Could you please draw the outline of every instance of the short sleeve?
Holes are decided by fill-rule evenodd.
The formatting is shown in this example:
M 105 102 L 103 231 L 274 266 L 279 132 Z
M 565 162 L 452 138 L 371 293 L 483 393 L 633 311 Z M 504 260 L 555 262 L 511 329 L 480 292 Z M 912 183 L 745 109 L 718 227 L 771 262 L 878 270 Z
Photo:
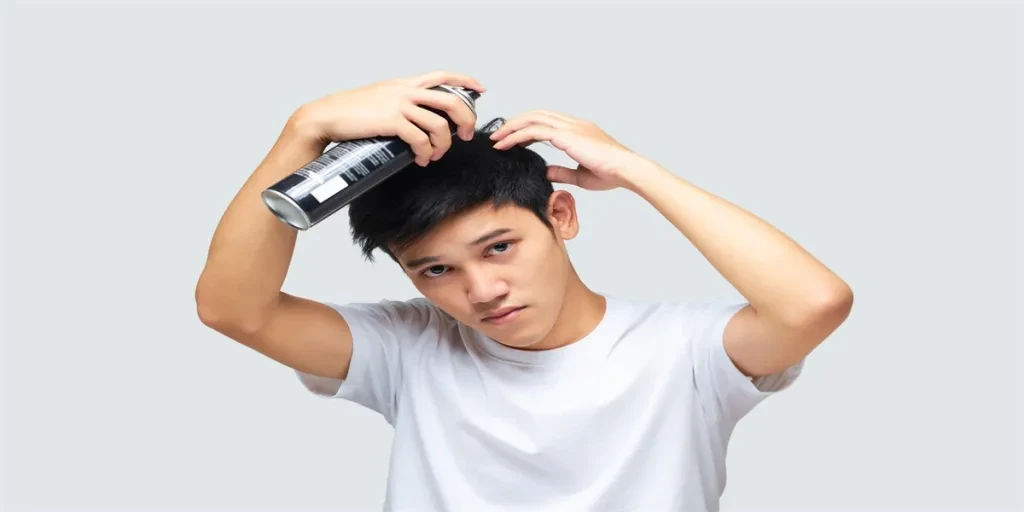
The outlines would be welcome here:
M 698 397 L 709 419 L 723 427 L 730 429 L 757 405 L 768 397 L 791 386 L 803 369 L 803 360 L 775 374 L 752 378 L 745 376 L 729 358 L 724 345 L 724 332 L 729 322 L 740 310 L 749 305 L 747 301 L 722 299 L 690 303 L 684 308 L 686 329 L 690 340 L 690 353 L 694 383 Z
M 392 425 L 397 412 L 397 395 L 401 385 L 403 373 L 403 360 L 419 345 L 430 342 L 429 337 L 438 330 L 430 327 L 437 317 L 430 305 L 419 298 L 408 301 L 385 300 L 374 303 L 329 304 L 343 317 L 351 330 L 353 347 L 348 373 L 345 380 L 319 376 L 296 370 L 299 380 L 307 390 L 321 397 L 346 399 L 379 413 Z

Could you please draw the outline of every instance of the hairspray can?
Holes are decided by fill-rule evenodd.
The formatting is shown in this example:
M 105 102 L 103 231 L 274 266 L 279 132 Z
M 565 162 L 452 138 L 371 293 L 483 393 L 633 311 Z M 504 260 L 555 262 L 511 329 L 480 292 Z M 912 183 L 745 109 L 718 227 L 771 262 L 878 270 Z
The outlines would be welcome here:
M 411 147 L 397 136 L 386 136 L 344 141 L 327 150 L 320 156 L 262 192 L 262 200 L 278 219 L 299 230 L 307 230 L 339 210 L 370 189 L 413 162 L 415 157 Z M 432 88 L 457 95 L 476 114 L 475 100 L 480 96 L 477 91 L 455 86 L 440 85 Z M 445 112 L 429 107 L 423 107 L 442 116 L 448 121 L 453 136 L 457 131 L 457 126 Z

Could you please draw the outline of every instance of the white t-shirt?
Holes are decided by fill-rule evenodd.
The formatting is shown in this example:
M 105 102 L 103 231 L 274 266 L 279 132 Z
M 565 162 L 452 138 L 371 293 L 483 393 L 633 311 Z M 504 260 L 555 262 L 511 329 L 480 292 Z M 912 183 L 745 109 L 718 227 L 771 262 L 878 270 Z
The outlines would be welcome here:
M 424 299 L 333 306 L 347 321 L 353 333 L 353 354 L 348 377 L 343 381 L 297 373 L 305 387 L 319 395 L 351 400 L 381 414 L 395 428 L 384 511 L 408 511 L 716 511 L 726 483 L 726 446 L 736 422 L 766 397 L 789 386 L 799 375 L 803 362 L 775 375 L 751 380 L 740 373 L 723 350 L 722 337 L 726 323 L 747 302 L 724 300 L 693 300 L 676 303 L 645 302 L 608 296 L 606 315 L 588 336 L 570 345 L 546 351 L 526 351 L 509 348 L 461 324 Z

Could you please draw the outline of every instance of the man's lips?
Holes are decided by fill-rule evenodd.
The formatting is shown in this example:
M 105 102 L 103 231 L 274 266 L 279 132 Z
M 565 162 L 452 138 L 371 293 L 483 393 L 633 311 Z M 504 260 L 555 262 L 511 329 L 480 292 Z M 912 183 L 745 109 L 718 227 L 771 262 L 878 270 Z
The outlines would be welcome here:
M 525 308 L 525 306 L 517 306 L 513 307 L 506 307 L 490 312 L 482 318 L 482 321 L 487 322 L 497 322 L 508 319 L 515 315 L 519 311 Z

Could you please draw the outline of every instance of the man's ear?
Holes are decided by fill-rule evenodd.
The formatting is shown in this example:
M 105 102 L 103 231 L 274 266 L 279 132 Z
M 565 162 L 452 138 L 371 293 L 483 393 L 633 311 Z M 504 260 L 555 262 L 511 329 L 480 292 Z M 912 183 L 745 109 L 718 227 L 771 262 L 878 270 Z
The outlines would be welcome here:
M 554 230 L 558 237 L 564 240 L 572 239 L 578 234 L 579 228 L 574 196 L 570 192 L 563 190 L 555 190 L 549 197 L 547 208 L 547 216 Z

